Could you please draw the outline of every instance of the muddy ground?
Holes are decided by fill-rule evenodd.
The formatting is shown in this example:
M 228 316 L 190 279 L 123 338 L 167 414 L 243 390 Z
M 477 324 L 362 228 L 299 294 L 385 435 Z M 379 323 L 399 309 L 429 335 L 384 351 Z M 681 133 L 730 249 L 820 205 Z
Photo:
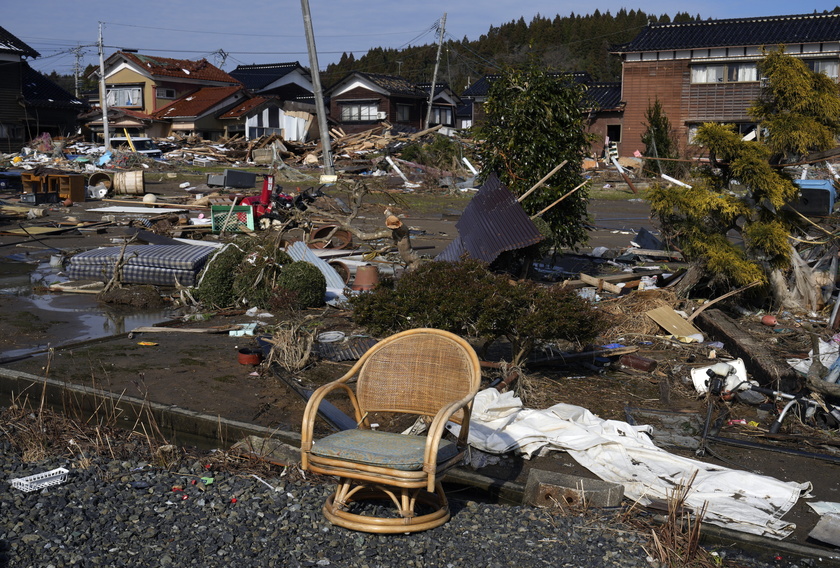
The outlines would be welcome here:
M 128 335 L 136 327 L 176 318 L 181 312 L 154 310 L 151 316 L 130 309 L 99 306 L 91 296 L 37 292 L 0 294 L 0 357 L 18 356 L 26 350 L 37 350 L 38 354 L 5 363 L 5 367 L 41 376 L 76 382 L 220 416 L 284 430 L 298 431 L 304 402 L 264 365 L 256 367 L 239 363 L 239 349 L 258 346 L 255 337 L 234 337 L 224 333 L 205 334 L 165 332 Z M 658 361 L 653 372 L 622 368 L 615 359 L 601 373 L 581 364 L 529 369 L 521 393 L 528 407 L 546 407 L 561 401 L 582 406 L 605 418 L 654 424 L 671 452 L 693 457 L 696 440 L 701 436 L 707 405 L 686 382 L 690 367 L 708 365 L 728 356 L 726 348 L 697 344 L 687 345 L 657 337 L 655 333 L 622 333 L 620 326 L 604 336 L 600 344 L 617 343 L 638 347 L 638 354 Z M 817 501 L 840 501 L 836 480 L 837 462 L 769 451 L 747 450 L 714 442 L 702 459 L 791 481 L 811 481 Z M 835 458 L 839 455 L 837 433 L 827 434 L 790 418 L 781 437 L 769 438 L 764 434 L 773 417 L 753 406 L 735 401 L 718 405 L 720 411 L 729 413 L 719 434 L 724 437 L 740 438 L 780 449 L 798 449 Z M 595 200 L 589 206 L 595 224 L 587 250 L 599 246 L 625 248 L 640 227 L 653 228 L 646 205 L 638 200 Z M 1 236 L 2 254 L 46 262 L 58 249 L 73 250 L 112 245 L 124 229 L 116 227 L 102 233 L 30 239 Z M 468 199 L 447 199 L 443 210 L 404 210 L 408 224 L 417 230 L 413 243 L 429 256 L 442 249 L 457 233 L 454 224 Z M 811 345 L 799 319 L 779 314 L 776 328 L 761 326 L 758 314 L 741 317 L 741 323 L 761 340 L 774 345 L 780 359 L 807 351 Z M 592 476 L 566 456 L 556 453 L 527 462 L 508 458 L 482 469 L 481 473 L 524 483 L 531 467 Z M 346 310 L 329 307 L 306 312 L 309 332 L 335 331 L 363 335 Z M 343 374 L 352 362 L 335 362 L 316 358 L 309 367 L 292 379 L 311 389 Z M 212 328 L 258 321 L 262 329 L 269 330 L 281 321 L 280 317 L 251 319 L 243 313 L 229 312 L 198 322 L 174 324 L 189 327 Z M 785 519 L 798 524 L 792 541 L 820 547 L 806 537 L 819 518 L 802 499 Z M 613 271 L 614 267 L 586 256 L 568 255 L 563 265 L 595 274 Z M 84 210 L 97 205 L 89 203 L 55 211 L 56 216 L 91 217 Z M 146 187 L 163 196 L 178 194 L 176 181 Z M 381 203 L 365 212 L 373 225 L 381 220 Z M 492 349 L 490 358 L 505 358 L 504 345 Z M 727 423 L 729 419 L 759 422 L 760 427 Z M 38 393 L 17 393 L 35 398 Z

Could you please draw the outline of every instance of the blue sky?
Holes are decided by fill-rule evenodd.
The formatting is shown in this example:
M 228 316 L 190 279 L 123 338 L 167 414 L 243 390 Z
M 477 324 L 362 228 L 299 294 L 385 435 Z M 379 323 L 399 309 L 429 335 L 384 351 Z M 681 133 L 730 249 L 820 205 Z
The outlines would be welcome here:
M 99 61 L 96 49 L 100 21 L 104 22 L 104 40 L 106 57 L 120 47 L 136 49 L 145 54 L 188 59 L 206 58 L 217 65 L 221 62 L 214 53 L 221 49 L 229 54 L 223 68 L 228 72 L 239 64 L 297 61 L 308 67 L 300 1 L 252 0 L 240 3 L 227 0 L 204 0 L 197 2 L 170 0 L 148 0 L 129 2 L 122 0 L 30 0 L 4 3 L 0 25 L 41 53 L 41 57 L 30 62 L 37 70 L 71 74 L 75 57 L 68 51 L 75 46 L 85 46 L 82 66 Z M 477 0 L 466 2 L 435 0 L 413 1 L 359 0 L 310 0 L 320 68 L 338 60 L 342 52 L 354 52 L 357 58 L 375 46 L 395 48 L 434 43 L 437 39 L 432 26 L 447 12 L 446 32 L 448 37 L 476 39 L 491 27 L 524 17 L 527 23 L 536 14 L 547 16 L 591 13 L 596 9 L 613 13 L 621 9 L 641 9 L 650 14 L 686 12 L 712 19 L 812 13 L 834 8 L 835 4 L 808 0 L 798 3 L 770 0 L 722 1 L 653 0 L 634 5 L 609 1 L 584 5 L 566 0 L 531 0 L 524 2 Z

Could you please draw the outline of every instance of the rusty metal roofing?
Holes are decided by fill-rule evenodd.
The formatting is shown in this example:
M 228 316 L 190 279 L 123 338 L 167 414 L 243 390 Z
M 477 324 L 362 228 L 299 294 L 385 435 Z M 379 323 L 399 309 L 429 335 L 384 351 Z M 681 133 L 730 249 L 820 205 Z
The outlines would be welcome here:
M 456 225 L 460 235 L 438 255 L 435 259 L 453 262 L 460 260 L 465 252 L 471 257 L 489 263 L 493 262 L 502 252 L 526 247 L 541 241 L 543 237 L 517 200 L 493 172 L 470 202 Z

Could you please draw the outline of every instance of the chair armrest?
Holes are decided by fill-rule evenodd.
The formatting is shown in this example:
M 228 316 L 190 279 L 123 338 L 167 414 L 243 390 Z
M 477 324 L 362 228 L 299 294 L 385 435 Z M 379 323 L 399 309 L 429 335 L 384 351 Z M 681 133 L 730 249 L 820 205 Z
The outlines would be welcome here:
M 301 434 L 301 465 L 304 470 L 308 468 L 308 455 L 313 444 L 314 424 L 320 404 L 329 393 L 335 390 L 343 390 L 348 396 L 354 408 L 355 418 L 358 424 L 364 419 L 357 399 L 355 393 L 346 383 L 350 377 L 346 375 L 342 378 L 322 386 L 315 390 L 307 402 L 302 421 Z
M 442 408 L 434 417 L 428 431 L 424 455 L 424 469 L 429 477 L 427 489 L 432 493 L 435 483 L 435 472 L 437 465 L 437 455 L 440 443 L 444 433 L 446 424 L 454 414 L 463 409 L 464 415 L 461 425 L 462 434 L 468 430 L 471 413 L 471 403 L 476 393 L 471 394 Z M 464 446 L 460 443 L 466 441 L 466 436 L 459 435 L 459 448 Z

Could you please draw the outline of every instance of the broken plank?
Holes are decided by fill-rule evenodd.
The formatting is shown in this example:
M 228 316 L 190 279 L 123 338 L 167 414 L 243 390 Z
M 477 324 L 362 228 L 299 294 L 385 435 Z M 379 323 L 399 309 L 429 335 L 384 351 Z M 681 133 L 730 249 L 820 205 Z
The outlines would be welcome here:
M 603 279 L 591 276 L 582 272 L 579 276 L 580 280 L 585 283 L 597 287 L 598 291 L 604 290 L 616 294 L 620 294 L 623 288 L 608 282 Z
M 679 337 L 686 337 L 694 335 L 702 335 L 702 332 L 678 314 L 670 306 L 663 306 L 645 312 L 650 318 L 670 334 Z
M 638 256 L 672 259 L 682 261 L 684 256 L 680 252 L 672 251 L 658 250 L 637 248 L 633 247 L 625 250 L 622 254 L 632 254 Z

